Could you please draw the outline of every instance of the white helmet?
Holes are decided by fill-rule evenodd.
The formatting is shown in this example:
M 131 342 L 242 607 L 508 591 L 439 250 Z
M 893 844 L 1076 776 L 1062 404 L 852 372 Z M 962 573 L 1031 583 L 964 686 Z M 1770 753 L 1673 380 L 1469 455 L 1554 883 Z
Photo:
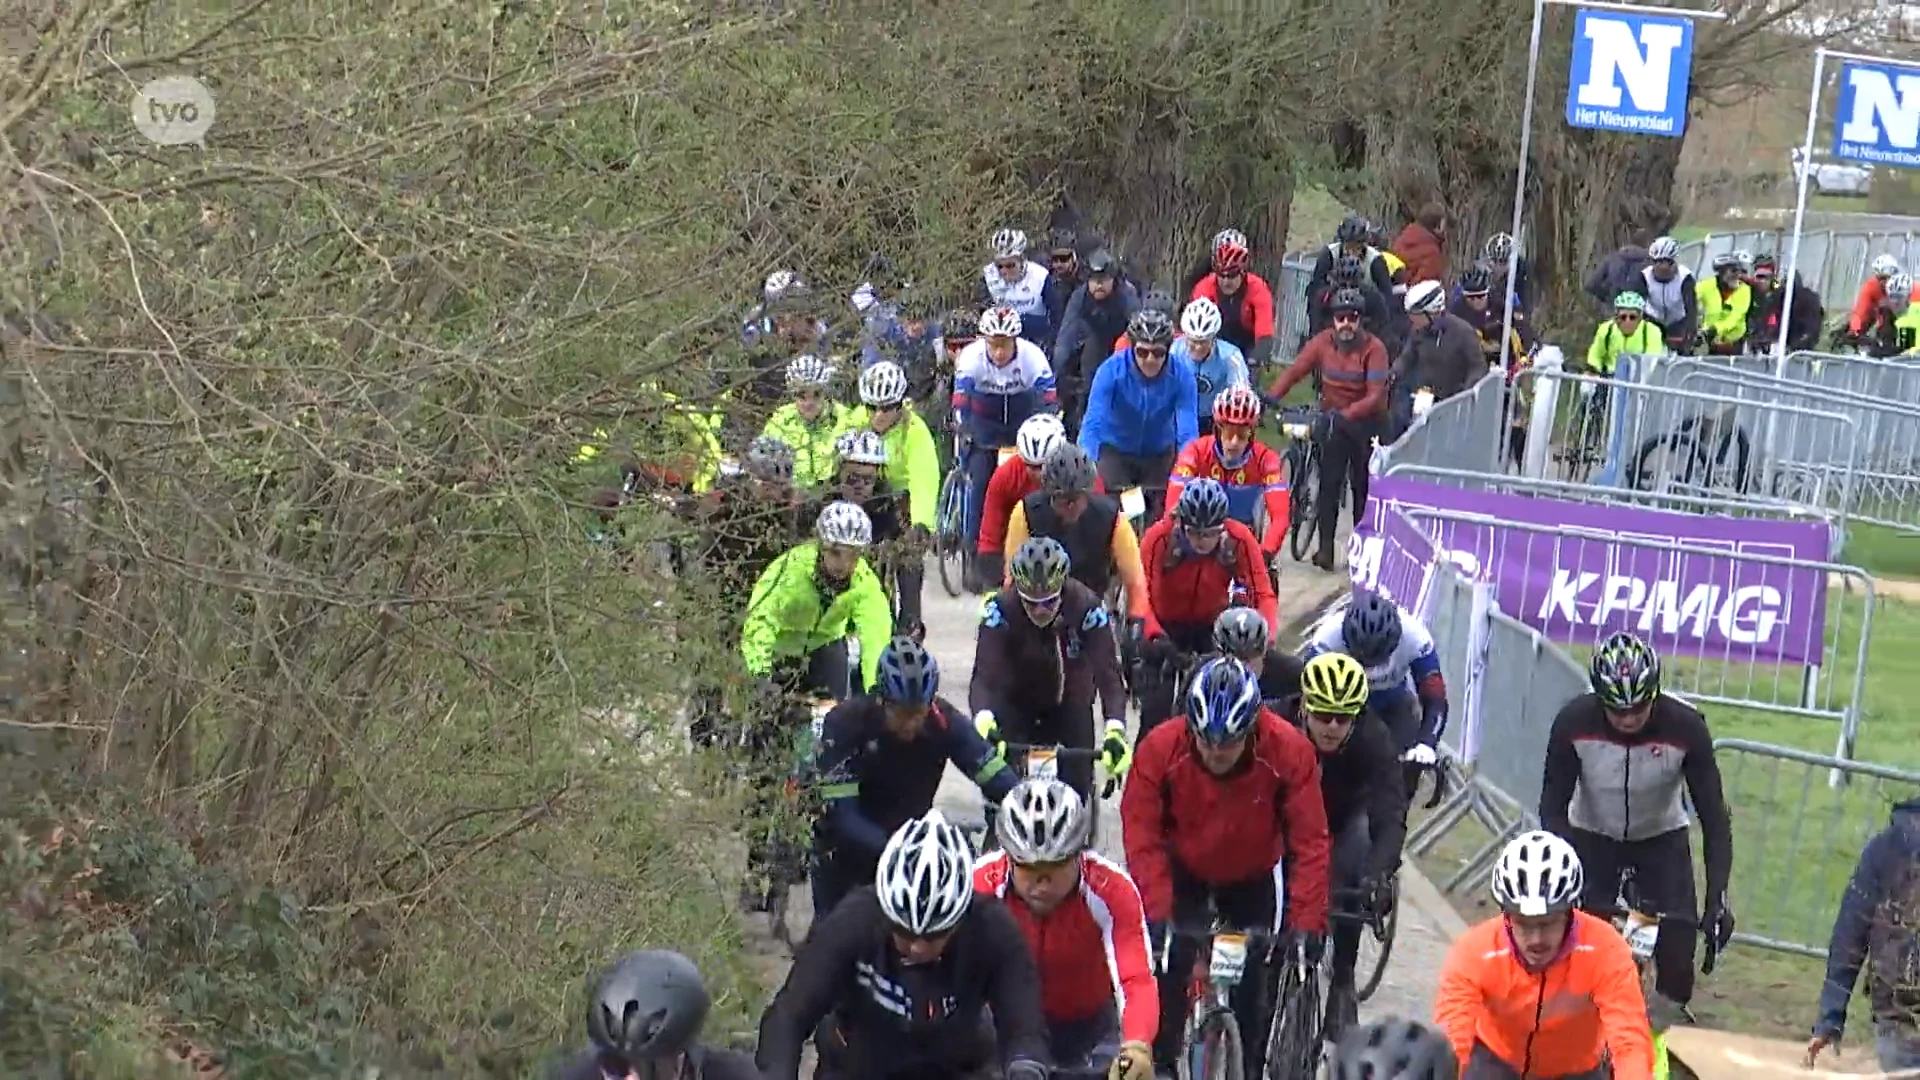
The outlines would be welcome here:
M 1219 333 L 1223 321 L 1221 311 L 1214 301 L 1204 296 L 1190 302 L 1183 311 L 1180 324 L 1182 333 L 1191 338 L 1212 339 Z
M 991 239 L 992 256 L 997 260 L 1024 258 L 1028 245 L 1028 239 L 1025 233 L 1019 229 L 1005 228 L 994 233 Z
M 964 834 L 946 820 L 938 809 L 930 809 L 924 817 L 908 820 L 893 833 L 881 854 L 876 875 L 876 889 L 881 908 L 889 920 L 906 933 L 922 937 L 938 935 L 954 928 L 963 919 L 973 895 L 971 847 Z
M 872 542 L 872 525 L 868 514 L 860 505 L 846 501 L 838 501 L 825 506 L 816 523 L 816 535 L 821 543 L 841 547 L 868 547 Z
M 871 430 L 846 431 L 837 438 L 835 448 L 838 456 L 842 462 L 883 466 L 888 462 L 883 436 Z
M 1066 435 L 1063 423 L 1056 414 L 1048 413 L 1036 413 L 1022 423 L 1016 432 L 1016 445 L 1020 456 L 1026 465 L 1040 466 L 1051 453 L 1066 443 Z
M 1905 273 L 1896 273 L 1887 279 L 1885 286 L 1886 295 L 1889 301 L 1905 302 L 1910 300 L 1914 285 L 1913 277 Z
M 1005 305 L 987 308 L 981 315 L 978 322 L 978 333 L 984 337 L 1002 336 L 1017 337 L 1022 333 L 1023 325 L 1019 312 L 1011 307 Z
M 1446 289 L 1439 281 L 1427 280 L 1413 285 L 1407 292 L 1404 302 L 1405 311 L 1409 313 L 1419 313 L 1435 315 L 1443 311 L 1446 305 Z
M 1671 236 L 1663 236 L 1654 240 L 1648 247 L 1648 256 L 1651 261 L 1673 261 L 1678 259 L 1679 246 L 1677 241 Z
M 1063 862 L 1080 854 L 1087 846 L 1091 830 L 1091 818 L 1085 803 L 1072 787 L 1057 778 L 1028 778 L 1015 786 L 1003 800 L 997 816 L 996 833 L 1001 846 L 1013 862 L 1020 864 Z
M 1871 267 L 1872 275 L 1885 279 L 1901 272 L 1901 268 L 1897 259 L 1890 254 L 1884 253 L 1874 258 Z
M 1752 269 L 1753 257 L 1751 252 L 1745 249 L 1735 249 L 1731 254 L 1736 265 L 1744 271 Z
M 797 286 L 803 284 L 795 271 L 782 269 L 770 273 L 764 281 L 763 290 L 764 299 L 769 302 L 777 302 Z
M 858 385 L 859 395 L 863 404 L 875 408 L 889 408 L 902 402 L 908 391 L 907 377 L 899 365 L 890 361 L 881 361 L 870 366 L 861 374 Z
M 806 388 L 823 389 L 829 385 L 834 375 L 834 366 L 828 360 L 807 353 L 791 360 L 785 370 L 785 384 L 790 392 Z
M 1583 885 L 1583 873 L 1578 855 L 1567 841 L 1549 832 L 1536 830 L 1522 834 L 1508 843 L 1499 856 L 1492 877 L 1492 891 L 1497 904 L 1505 911 L 1523 916 L 1539 916 L 1571 908 L 1579 899 Z

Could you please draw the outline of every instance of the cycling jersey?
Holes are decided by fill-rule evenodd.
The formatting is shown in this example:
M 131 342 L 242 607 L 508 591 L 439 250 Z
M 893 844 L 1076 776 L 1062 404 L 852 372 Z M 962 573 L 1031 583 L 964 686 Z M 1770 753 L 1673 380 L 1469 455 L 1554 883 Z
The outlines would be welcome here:
M 1165 517 L 1148 528 L 1141 542 L 1141 562 L 1147 574 L 1147 588 L 1156 619 L 1162 627 L 1211 627 L 1215 619 L 1233 603 L 1235 585 L 1244 590 L 1246 605 L 1259 611 L 1273 637 L 1278 635 L 1277 601 L 1258 541 L 1248 527 L 1231 519 L 1226 522 L 1224 536 L 1212 553 L 1200 554 L 1189 545 L 1175 518 Z
M 910 493 L 910 523 L 931 529 L 935 523 L 941 472 L 939 456 L 930 428 L 911 406 L 903 404 L 900 417 L 882 437 L 887 456 L 882 476 L 895 490 Z M 846 431 L 872 430 L 872 412 L 863 405 L 848 410 L 845 415 Z
M 795 547 L 775 560 L 754 585 L 741 631 L 740 650 L 748 673 L 762 677 L 771 673 L 778 659 L 803 657 L 852 633 L 858 639 L 861 655 L 861 689 L 872 684 L 881 652 L 892 635 L 891 607 L 878 578 L 865 558 L 860 559 L 845 586 L 830 592 L 822 588 L 818 575 L 819 543 L 810 541 Z
M 1867 333 L 1879 319 L 1886 296 L 1886 281 L 1871 274 L 1859 289 L 1849 318 L 1848 331 L 1856 336 Z
M 1128 706 L 1111 620 L 1100 596 L 1070 577 L 1062 590 L 1059 613 L 1049 628 L 1035 627 L 1017 596 L 995 593 L 982 603 L 968 703 L 973 710 L 1039 712 L 1059 706 L 1091 707 L 1097 694 L 1106 717 L 1124 722 Z
M 1159 630 L 1149 600 L 1148 582 L 1142 566 L 1137 538 L 1128 519 L 1121 512 L 1116 497 L 1095 493 L 1075 521 L 1067 523 L 1045 493 L 1036 491 L 1016 505 L 1008 521 L 1004 550 L 1016 552 L 1030 535 L 1052 537 L 1066 546 L 1071 562 L 1071 576 L 1103 598 L 1107 593 L 1113 576 L 1117 573 L 1127 592 L 1128 618 L 1141 620 L 1149 637 Z
M 806 489 L 826 484 L 834 478 L 839 463 L 834 442 L 848 427 L 847 409 L 837 402 L 826 401 L 818 419 L 809 422 L 799 413 L 797 403 L 789 402 L 778 407 L 767 421 L 761 433 L 763 437 L 777 438 L 791 448 L 794 455 L 793 482 L 797 488 Z
M 1213 402 L 1218 393 L 1232 386 L 1250 386 L 1249 370 L 1241 350 L 1230 342 L 1216 339 L 1212 351 L 1205 360 L 1195 360 L 1188 338 L 1184 335 L 1176 338 L 1171 348 L 1172 355 L 1186 361 L 1195 371 L 1197 395 L 1197 418 L 1211 418 Z
M 1028 340 L 1016 340 L 1016 355 L 1003 367 L 990 360 L 986 339 L 980 338 L 966 345 L 955 358 L 955 377 L 952 404 L 976 445 L 989 449 L 1015 445 L 1017 428 L 1035 412 L 1052 411 L 1056 405 L 1055 376 L 1043 350 Z
M 985 1063 L 972 1060 L 983 1010 L 990 1010 L 1002 1058 L 1048 1062 L 1047 1038 L 1035 964 L 1017 921 L 997 899 L 976 895 L 937 962 L 905 965 L 890 940 L 894 928 L 870 885 L 855 890 L 816 924 L 795 955 L 785 982 L 761 1018 L 755 1061 L 767 1080 L 798 1080 L 802 1046 L 831 1013 L 835 1055 L 845 1062 L 835 1073 L 851 1077 L 956 1076 Z
M 1218 339 L 1234 344 L 1253 364 L 1267 361 L 1275 326 L 1275 310 L 1273 296 L 1267 282 L 1257 274 L 1247 272 L 1238 293 L 1223 300 L 1216 275 L 1209 273 L 1198 281 L 1193 288 L 1189 300 L 1204 297 L 1214 301 L 1222 313 L 1223 323 Z
M 1158 993 L 1149 959 L 1148 938 L 1140 893 L 1122 868 L 1090 850 L 1079 855 L 1079 886 L 1046 915 L 1035 914 L 1011 889 L 1011 861 L 1004 851 L 987 854 L 976 863 L 974 874 L 975 891 L 1002 899 L 1021 929 L 1039 969 L 1043 1014 L 1052 1026 L 1089 1020 L 1117 1003 L 1122 1041 L 1152 1042 L 1159 1022 Z
M 1249 446 L 1239 462 L 1230 467 L 1221 459 L 1217 436 L 1209 435 L 1194 439 L 1181 450 L 1169 479 L 1165 502 L 1171 513 L 1188 481 L 1198 478 L 1212 478 L 1226 487 L 1232 519 L 1254 529 L 1259 508 L 1264 505 L 1268 522 L 1260 547 L 1268 557 L 1279 551 L 1289 520 L 1289 494 L 1284 478 L 1284 459 L 1279 452 L 1255 440 Z
M 1477 1042 L 1523 1077 L 1562 1077 L 1595 1071 L 1604 1051 L 1610 1055 L 1616 1080 L 1649 1080 L 1653 1070 L 1650 1025 L 1631 948 L 1608 922 L 1575 910 L 1562 953 L 1542 972 L 1531 972 L 1521 964 L 1503 916 L 1496 916 L 1469 929 L 1454 942 L 1443 965 L 1434 1008 L 1435 1021 L 1446 1033 L 1464 1072 Z
M 1039 490 L 1039 482 L 1030 466 L 1015 453 L 997 466 L 987 487 L 977 549 L 981 554 L 998 554 L 1003 552 L 1010 517 L 1017 506 L 1028 496 Z M 1096 476 L 1094 489 L 1097 494 L 1105 491 L 1104 483 Z
M 1723 290 L 1717 277 L 1702 280 L 1695 286 L 1699 308 L 1701 329 L 1709 333 L 1711 341 L 1720 344 L 1730 344 L 1743 341 L 1746 331 L 1748 314 L 1752 299 L 1752 288 L 1743 282 L 1738 283 L 1730 290 Z
M 1050 276 L 1049 269 L 1029 259 L 1021 276 L 1011 282 L 1007 281 L 992 262 L 983 267 L 983 287 L 993 306 L 1010 306 L 1022 316 L 1022 337 L 1033 342 L 1044 339 L 1048 320 L 1045 292 Z
M 1402 607 L 1398 611 L 1401 628 L 1400 642 L 1385 662 L 1367 667 L 1370 689 L 1368 709 L 1385 718 L 1411 694 L 1418 698 L 1422 711 L 1422 727 L 1418 742 L 1431 747 L 1436 745 L 1447 720 L 1446 690 L 1433 637 L 1422 622 Z M 1324 653 L 1348 653 L 1343 631 L 1344 605 L 1337 606 L 1325 613 L 1311 632 L 1304 653 L 1307 658 Z
M 1698 284 L 1691 271 L 1684 267 L 1676 267 L 1672 280 L 1663 282 L 1655 276 L 1653 267 L 1649 265 L 1640 269 L 1640 290 L 1647 303 L 1646 317 L 1656 322 L 1668 333 L 1697 327 L 1699 314 Z
M 1157 375 L 1150 378 L 1141 373 L 1131 349 L 1110 356 L 1094 377 L 1077 441 L 1097 463 L 1104 448 L 1132 457 L 1147 457 L 1173 453 L 1197 436 L 1197 382 L 1193 368 L 1186 360 L 1170 355 Z
M 1586 366 L 1590 373 L 1612 379 L 1616 370 L 1618 357 L 1624 354 L 1647 355 L 1663 355 L 1668 351 L 1662 327 L 1650 320 L 1643 319 L 1631 335 L 1623 334 L 1615 320 L 1611 318 L 1599 322 L 1587 353 Z
M 851 851 L 876 861 L 890 836 L 902 824 L 929 811 L 949 761 L 980 788 L 988 801 L 997 805 L 1018 779 L 974 728 L 969 714 L 944 698 L 936 698 L 915 738 L 902 740 L 887 730 L 885 701 L 874 695 L 858 695 L 838 704 L 825 716 L 816 755 L 816 774 L 825 811 L 816 828 L 817 843 L 842 851 Z
M 682 1080 L 760 1080 L 760 1074 L 751 1055 L 737 1051 L 697 1046 L 688 1049 L 689 1069 L 680 1074 Z M 606 1080 L 607 1075 L 601 1067 L 599 1051 L 587 1050 L 574 1057 L 554 1075 L 557 1080 Z
M 1277 889 L 1284 886 L 1286 922 L 1296 931 L 1327 932 L 1330 847 L 1316 753 L 1305 736 L 1263 706 L 1247 744 L 1247 759 L 1223 777 L 1209 773 L 1196 756 L 1193 737 L 1183 717 L 1157 726 L 1140 741 L 1122 796 L 1121 813 L 1126 864 L 1140 890 L 1149 922 L 1165 922 L 1173 918 L 1175 871 L 1206 885 L 1225 886 L 1272 876 Z

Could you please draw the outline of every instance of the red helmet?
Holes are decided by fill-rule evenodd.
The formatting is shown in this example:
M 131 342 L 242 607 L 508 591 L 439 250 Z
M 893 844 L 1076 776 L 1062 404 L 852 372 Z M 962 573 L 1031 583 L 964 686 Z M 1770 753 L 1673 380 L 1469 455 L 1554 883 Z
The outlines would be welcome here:
M 1213 401 L 1212 410 L 1215 426 L 1226 425 L 1254 426 L 1259 420 L 1262 410 L 1261 399 L 1249 387 L 1236 385 L 1220 392 Z
M 1212 256 L 1213 269 L 1217 273 L 1232 273 L 1244 270 L 1249 260 L 1250 254 L 1247 244 L 1235 238 L 1223 238 L 1214 245 Z

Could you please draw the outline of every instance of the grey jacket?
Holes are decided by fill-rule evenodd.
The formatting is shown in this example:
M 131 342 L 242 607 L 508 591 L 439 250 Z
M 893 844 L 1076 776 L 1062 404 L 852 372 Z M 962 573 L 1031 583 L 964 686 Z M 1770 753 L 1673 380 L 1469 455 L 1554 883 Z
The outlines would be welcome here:
M 1489 369 L 1476 331 L 1469 323 L 1450 313 L 1441 313 L 1426 330 L 1411 330 L 1393 368 L 1393 379 L 1397 385 L 1409 390 L 1431 389 L 1436 403 L 1470 388 L 1484 376 Z

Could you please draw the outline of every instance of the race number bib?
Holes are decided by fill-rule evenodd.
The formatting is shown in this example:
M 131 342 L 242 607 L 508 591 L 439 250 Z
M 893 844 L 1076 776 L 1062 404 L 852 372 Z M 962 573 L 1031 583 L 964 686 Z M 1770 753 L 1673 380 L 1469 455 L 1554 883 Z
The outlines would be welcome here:
M 1120 503 L 1124 513 L 1130 517 L 1138 517 L 1144 515 L 1146 508 L 1145 495 L 1140 487 L 1132 487 L 1121 492 Z
M 1238 984 L 1244 975 L 1247 953 L 1247 939 L 1245 935 L 1234 933 L 1219 933 L 1213 937 L 1210 977 L 1213 981 L 1230 984 Z

